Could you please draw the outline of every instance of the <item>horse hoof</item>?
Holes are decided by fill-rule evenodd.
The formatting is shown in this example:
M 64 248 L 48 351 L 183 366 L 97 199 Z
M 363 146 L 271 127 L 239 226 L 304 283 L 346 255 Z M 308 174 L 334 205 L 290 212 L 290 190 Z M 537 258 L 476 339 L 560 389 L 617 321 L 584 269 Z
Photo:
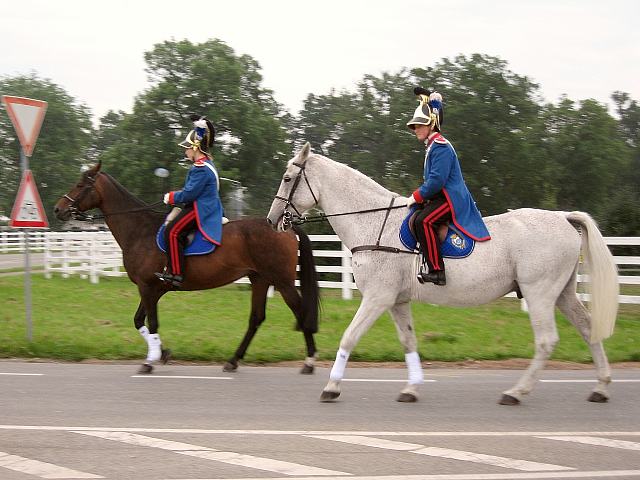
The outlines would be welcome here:
M 592 392 L 588 399 L 589 402 L 601 403 L 605 403 L 608 402 L 608 397 L 599 392 Z
M 312 365 L 304 364 L 300 372 L 302 374 L 309 375 L 314 373 L 314 366 Z
M 332 402 L 339 397 L 340 393 L 338 392 L 327 391 L 323 391 L 320 397 L 320 401 L 325 403 L 330 402 Z
M 161 359 L 162 363 L 166 365 L 170 359 L 171 357 L 171 350 L 169 349 L 162 349 L 161 352 Z
M 418 398 L 414 395 L 409 393 L 402 393 L 397 397 L 396 401 L 398 402 L 407 403 L 412 403 L 417 402 Z
M 509 406 L 521 404 L 520 403 L 520 401 L 516 398 L 512 396 L 505 394 L 504 393 L 502 397 L 498 403 L 501 405 L 511 405 Z
M 138 371 L 138 374 L 151 374 L 153 370 L 153 366 L 150 364 L 146 363 L 142 365 L 141 365 Z
M 234 363 L 229 361 L 225 363 L 223 367 L 223 372 L 234 372 L 236 371 L 238 367 L 237 363 Z

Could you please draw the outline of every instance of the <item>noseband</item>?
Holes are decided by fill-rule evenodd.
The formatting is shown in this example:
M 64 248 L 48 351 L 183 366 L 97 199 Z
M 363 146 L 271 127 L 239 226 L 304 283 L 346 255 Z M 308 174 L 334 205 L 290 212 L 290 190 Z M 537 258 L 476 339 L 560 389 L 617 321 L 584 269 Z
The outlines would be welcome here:
M 303 177 L 314 200 L 314 205 L 318 205 L 318 201 L 313 191 L 306 175 L 305 164 L 299 164 L 294 162 L 293 165 L 299 168 L 299 171 L 295 179 L 288 198 L 276 195 L 275 198 L 284 202 L 285 204 L 282 215 L 283 221 L 283 227 L 288 228 L 294 223 L 298 222 L 303 218 L 300 212 L 293 203 L 292 200 L 294 194 Z M 290 206 L 295 212 L 295 215 L 289 210 Z

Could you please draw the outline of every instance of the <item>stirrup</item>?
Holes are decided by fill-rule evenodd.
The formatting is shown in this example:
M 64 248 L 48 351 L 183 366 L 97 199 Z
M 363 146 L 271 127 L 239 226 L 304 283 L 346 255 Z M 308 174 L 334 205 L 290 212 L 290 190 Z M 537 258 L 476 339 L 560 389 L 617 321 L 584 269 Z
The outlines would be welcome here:
M 422 284 L 428 282 L 440 286 L 446 285 L 446 278 L 444 270 L 440 270 L 427 273 L 422 266 L 417 275 L 418 282 Z

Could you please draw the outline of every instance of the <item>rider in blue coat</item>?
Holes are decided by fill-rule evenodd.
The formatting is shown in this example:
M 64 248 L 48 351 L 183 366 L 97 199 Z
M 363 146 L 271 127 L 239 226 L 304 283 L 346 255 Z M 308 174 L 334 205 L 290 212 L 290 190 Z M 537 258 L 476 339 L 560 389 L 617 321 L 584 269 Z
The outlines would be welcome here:
M 194 163 L 188 172 L 183 190 L 169 192 L 164 195 L 164 203 L 172 205 L 184 204 L 184 208 L 166 225 L 164 233 L 168 263 L 164 272 L 155 274 L 159 279 L 179 288 L 184 280 L 184 249 L 187 235 L 196 228 L 200 231 L 206 240 L 217 246 L 221 245 L 223 217 L 223 209 L 219 194 L 219 179 L 210 150 L 214 142 L 215 129 L 209 120 L 204 117 L 192 116 L 195 127 L 179 145 L 185 149 L 186 157 Z
M 441 124 L 443 117 L 442 98 L 440 94 L 417 87 L 414 91 L 419 98 L 420 104 L 416 109 L 413 117 L 407 124 L 419 140 L 425 143 L 426 149 L 424 168 L 424 182 L 407 200 L 408 208 L 416 202 L 422 206 L 415 220 L 415 230 L 422 248 L 423 263 L 417 277 L 421 283 L 432 282 L 437 285 L 446 285 L 444 261 L 440 252 L 440 244 L 437 233 L 437 228 L 440 224 L 451 222 L 459 229 L 474 240 L 482 242 L 490 239 L 490 235 L 476 206 L 475 202 L 464 181 L 458 159 L 454 148 L 440 133 Z

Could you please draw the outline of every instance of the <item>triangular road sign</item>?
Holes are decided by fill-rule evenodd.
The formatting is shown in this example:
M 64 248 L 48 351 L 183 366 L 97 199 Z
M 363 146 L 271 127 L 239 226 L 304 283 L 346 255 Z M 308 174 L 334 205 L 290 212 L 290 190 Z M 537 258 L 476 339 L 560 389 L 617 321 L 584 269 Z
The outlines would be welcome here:
M 30 170 L 26 170 L 21 182 L 11 215 L 9 226 L 15 228 L 48 228 L 48 224 L 45 212 L 32 174 Z
M 24 152 L 27 157 L 31 157 L 47 108 L 47 102 L 20 97 L 9 96 L 3 95 L 2 101 L 13 124 Z

